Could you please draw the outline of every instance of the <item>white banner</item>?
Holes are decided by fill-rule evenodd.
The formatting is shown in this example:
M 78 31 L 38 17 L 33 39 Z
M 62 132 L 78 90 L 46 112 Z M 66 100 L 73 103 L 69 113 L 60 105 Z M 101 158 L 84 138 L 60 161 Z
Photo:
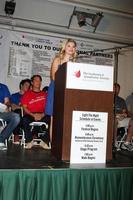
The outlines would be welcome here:
M 49 84 L 51 62 L 52 62 L 54 56 L 58 53 L 62 43 L 64 40 L 64 38 L 53 37 L 49 36 L 42 36 L 34 35 L 26 33 L 10 32 L 10 39 L 9 62 L 8 75 L 14 77 L 30 77 L 34 74 L 40 74 L 47 84 L 48 82 Z M 93 64 L 108 65 L 112 66 L 113 64 L 113 56 L 109 54 L 101 53 L 91 53 L 94 49 L 99 48 L 105 48 L 105 45 L 102 46 L 101 44 L 90 42 L 89 43 L 77 40 L 78 58 L 78 62 L 85 62 Z
M 55 54 L 59 49 L 59 47 L 57 47 L 60 43 L 60 39 L 56 38 L 48 37 L 42 37 L 34 36 L 29 34 L 23 33 L 12 32 L 10 36 L 10 56 L 9 61 L 8 76 L 15 77 L 22 77 L 20 78 L 29 77 L 29 79 L 32 75 L 37 74 L 41 75 L 45 83 L 45 85 L 49 84 L 50 78 L 50 68 L 52 60 L 52 59 L 55 55 Z
M 72 122 L 71 146 L 70 163 L 73 164 L 77 164 L 81 163 L 85 164 L 90 163 L 105 163 L 106 159 L 106 149 L 107 131 L 107 127 L 108 113 L 104 112 L 97 112 L 77 111 L 73 111 Z
M 76 89 L 89 90 L 108 91 L 113 91 L 113 68 L 112 66 L 96 65 L 90 64 L 76 63 L 68 62 L 67 65 L 67 71 L 66 84 L 66 88 L 71 89 Z
M 55 56 L 59 51 L 61 45 L 65 38 L 55 37 L 44 35 L 37 35 L 28 33 L 12 31 L 0 30 L 0 39 L 1 45 L 0 54 L 1 64 L 0 69 L 3 73 L 0 74 L 0 78 L 3 82 L 8 83 L 10 90 L 14 91 L 18 90 L 18 86 L 20 81 L 25 78 L 30 77 L 35 74 L 41 74 L 43 81 L 43 86 L 49 85 L 50 79 L 50 69 L 52 61 Z M 113 66 L 113 54 L 107 53 L 93 52 L 94 50 L 99 49 L 105 49 L 113 46 L 111 43 L 100 42 L 92 40 L 84 41 L 86 40 L 77 40 L 76 38 L 78 57 L 77 62 L 83 63 L 87 63 L 99 65 L 104 65 Z

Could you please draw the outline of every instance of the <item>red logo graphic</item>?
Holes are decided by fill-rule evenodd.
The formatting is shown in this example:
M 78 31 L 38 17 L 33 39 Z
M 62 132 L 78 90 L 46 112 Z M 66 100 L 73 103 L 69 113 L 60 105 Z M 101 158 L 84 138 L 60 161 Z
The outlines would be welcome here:
M 78 79 L 81 75 L 81 74 L 80 70 L 79 70 L 75 72 L 75 75 Z

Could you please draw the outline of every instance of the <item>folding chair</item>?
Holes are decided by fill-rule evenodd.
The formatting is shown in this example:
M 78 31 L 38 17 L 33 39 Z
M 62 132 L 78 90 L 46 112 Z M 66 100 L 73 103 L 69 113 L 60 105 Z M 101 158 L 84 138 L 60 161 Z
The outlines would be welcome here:
M 22 133 L 19 134 L 20 140 L 20 144 L 22 147 L 22 144 L 25 148 L 25 134 L 23 128 L 20 128 L 20 132 Z
M 5 128 L 7 124 L 6 121 L 0 118 L 0 134 L 4 128 Z M 6 139 L 5 144 L 7 147 L 7 141 Z
M 117 137 L 115 146 L 116 146 L 117 151 L 120 151 L 121 150 L 121 146 L 124 142 L 126 138 L 128 131 L 128 125 L 130 118 L 125 118 L 124 120 L 118 121 L 117 132 Z
M 47 138 L 48 136 L 47 137 L 48 131 L 48 124 L 45 122 L 39 122 L 33 121 L 35 122 L 30 123 L 32 133 L 34 130 L 35 129 L 37 129 L 37 138 L 33 138 L 33 141 L 35 145 L 39 145 L 41 141 L 41 136 L 45 136 L 45 134 Z M 51 145 L 49 141 L 49 144 L 48 144 L 51 149 Z
M 20 143 L 21 147 L 23 145 L 25 148 L 25 135 L 23 127 L 20 127 L 20 130 L 21 134 L 19 134 L 20 139 L 21 137 Z M 23 107 L 21 107 L 21 117 L 25 116 L 24 115 Z
M 20 145 L 23 145 L 25 148 L 25 134 L 22 126 L 20 124 L 19 131 L 19 136 L 18 134 L 20 141 Z M 16 113 L 20 115 L 22 118 L 23 116 L 23 109 L 21 106 L 20 109 L 18 109 Z M 13 139 L 12 140 L 14 141 L 14 134 L 13 137 L 12 135 Z M 20 123 L 21 123 L 21 122 L 20 121 Z
M 116 147 L 117 151 L 120 151 L 121 150 L 121 146 L 124 142 L 126 138 L 128 129 L 128 127 L 119 127 L 117 133 Z

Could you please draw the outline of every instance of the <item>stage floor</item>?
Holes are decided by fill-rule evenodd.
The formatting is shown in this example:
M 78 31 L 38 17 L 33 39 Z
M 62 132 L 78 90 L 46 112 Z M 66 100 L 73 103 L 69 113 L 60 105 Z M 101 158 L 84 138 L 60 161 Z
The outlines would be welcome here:
M 1 159 L 0 165 L 0 169 L 56 169 L 69 168 L 71 167 L 69 162 L 67 161 L 59 161 L 55 158 L 52 155 L 50 150 L 43 150 L 42 148 L 38 147 L 34 147 L 30 150 L 27 150 L 23 148 L 23 147 L 19 145 L 9 144 L 8 146 L 8 150 L 6 151 L 0 151 L 0 161 Z M 133 152 L 123 151 L 118 151 L 120 152 L 116 152 L 115 157 L 112 161 L 106 163 L 104 167 L 106 168 L 125 167 L 133 167 Z M 90 168 L 92 166 L 90 165 L 86 165 L 86 167 Z M 99 167 L 98 165 L 95 166 Z M 83 167 L 82 165 L 81 168 Z

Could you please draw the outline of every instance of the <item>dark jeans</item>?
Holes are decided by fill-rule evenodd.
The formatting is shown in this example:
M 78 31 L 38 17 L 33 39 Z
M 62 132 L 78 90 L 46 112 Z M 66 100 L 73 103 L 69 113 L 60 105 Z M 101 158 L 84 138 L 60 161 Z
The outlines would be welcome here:
M 22 120 L 23 126 L 23 127 L 25 134 L 26 143 L 31 142 L 33 140 L 33 136 L 36 131 L 38 131 L 40 131 L 36 129 L 37 127 L 34 128 L 37 130 L 31 130 L 30 122 L 31 123 L 35 121 L 33 117 L 29 115 L 25 115 Z M 48 124 L 47 134 L 40 136 L 40 137 L 44 142 L 49 143 L 49 132 L 50 120 L 50 116 L 47 115 L 45 116 L 39 121 L 44 122 Z
M 8 139 L 13 132 L 14 129 L 16 128 L 20 121 L 20 119 L 19 115 L 13 112 L 5 112 L 1 113 L 0 111 L 0 118 L 4 120 L 4 122 L 5 120 L 7 124 L 6 126 L 2 131 L 0 135 L 0 143 L 4 143 L 6 139 Z
M 20 117 L 20 122 L 14 130 L 13 133 L 15 135 L 23 134 L 21 133 L 22 125 L 22 113 L 21 109 L 15 109 L 13 112 L 17 113 Z

